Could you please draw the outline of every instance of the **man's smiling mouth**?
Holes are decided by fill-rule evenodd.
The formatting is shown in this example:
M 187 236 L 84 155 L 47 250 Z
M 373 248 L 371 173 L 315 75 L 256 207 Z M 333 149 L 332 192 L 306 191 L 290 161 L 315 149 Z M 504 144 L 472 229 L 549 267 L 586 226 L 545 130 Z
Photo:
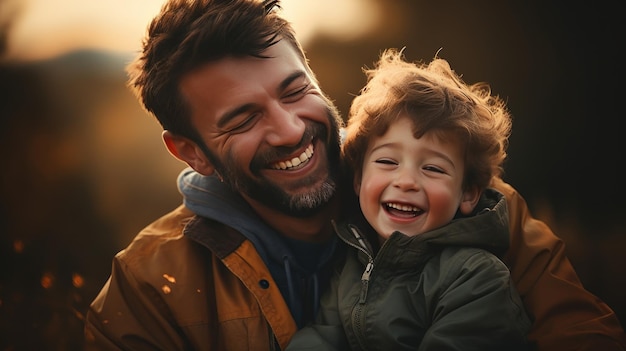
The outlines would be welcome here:
M 281 161 L 273 164 L 270 168 L 277 170 L 285 170 L 295 168 L 304 164 L 309 161 L 314 152 L 313 151 L 313 145 L 311 144 L 297 157 L 295 157 L 290 160 Z

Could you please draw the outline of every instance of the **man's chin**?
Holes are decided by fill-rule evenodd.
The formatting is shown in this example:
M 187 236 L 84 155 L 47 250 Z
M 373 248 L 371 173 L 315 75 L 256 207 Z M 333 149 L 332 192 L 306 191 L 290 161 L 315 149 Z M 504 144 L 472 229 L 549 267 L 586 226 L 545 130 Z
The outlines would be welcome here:
M 314 191 L 308 190 L 306 193 L 298 195 L 294 195 L 290 197 L 290 205 L 291 211 L 303 215 L 310 215 L 315 214 L 327 207 L 333 198 L 336 192 L 336 186 L 333 182 L 325 181 Z
M 285 190 L 284 187 L 276 184 L 267 184 L 264 186 L 259 185 L 247 188 L 246 196 L 252 199 L 259 204 L 294 217 L 306 217 L 314 215 L 326 208 L 334 196 L 336 191 L 336 187 L 333 181 L 324 181 L 312 188 L 311 184 L 305 187 L 300 187 L 297 189 Z

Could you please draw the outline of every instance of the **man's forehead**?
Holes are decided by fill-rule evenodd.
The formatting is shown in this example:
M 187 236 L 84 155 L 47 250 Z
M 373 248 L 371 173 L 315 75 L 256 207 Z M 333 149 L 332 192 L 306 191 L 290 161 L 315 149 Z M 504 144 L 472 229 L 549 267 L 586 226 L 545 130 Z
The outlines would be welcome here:
M 194 113 L 210 113 L 214 118 L 231 110 L 240 108 L 243 104 L 255 104 L 268 97 L 274 97 L 287 87 L 294 76 L 305 76 L 312 80 L 310 75 L 296 49 L 291 46 L 287 41 L 281 40 L 262 53 L 268 58 L 262 58 L 250 56 L 240 57 L 227 57 L 204 65 L 182 77 L 180 87 L 182 93 L 191 106 Z
M 263 52 L 264 58 L 249 56 L 235 57 L 229 56 L 213 62 L 209 62 L 188 73 L 181 78 L 181 85 L 185 85 L 195 81 L 204 80 L 227 81 L 245 83 L 253 83 L 255 79 L 263 82 L 280 81 L 284 77 L 292 74 L 296 71 L 303 71 L 309 74 L 305 64 L 295 48 L 294 48 L 285 41 L 281 40 Z

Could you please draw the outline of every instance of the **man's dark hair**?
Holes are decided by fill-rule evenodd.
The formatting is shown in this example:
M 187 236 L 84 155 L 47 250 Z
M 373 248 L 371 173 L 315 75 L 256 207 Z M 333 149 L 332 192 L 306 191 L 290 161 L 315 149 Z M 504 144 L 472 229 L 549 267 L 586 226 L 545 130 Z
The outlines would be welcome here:
M 128 66 L 129 84 L 142 103 L 145 109 L 156 117 L 163 128 L 171 132 L 188 138 L 200 145 L 204 145 L 199 134 L 192 124 L 190 109 L 179 91 L 179 82 L 183 76 L 207 63 L 216 61 L 230 56 L 235 57 L 253 56 L 263 58 L 263 52 L 280 40 L 286 40 L 294 47 L 312 76 L 303 49 L 295 37 L 291 24 L 277 14 L 280 5 L 278 0 L 257 1 L 253 0 L 172 0 L 164 4 L 158 16 L 153 19 L 143 42 L 143 50 L 133 63 Z

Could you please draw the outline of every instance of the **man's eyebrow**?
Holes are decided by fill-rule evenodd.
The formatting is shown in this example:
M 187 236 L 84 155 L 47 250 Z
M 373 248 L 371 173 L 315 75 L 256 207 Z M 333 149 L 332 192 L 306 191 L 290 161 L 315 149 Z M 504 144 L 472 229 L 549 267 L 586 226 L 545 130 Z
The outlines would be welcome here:
M 294 71 L 282 81 L 277 90 L 277 94 L 280 94 L 280 92 L 287 88 L 292 82 L 299 78 L 306 76 L 306 73 L 303 71 Z
M 222 128 L 231 120 L 240 114 L 250 110 L 254 108 L 255 104 L 251 103 L 247 103 L 225 112 L 222 116 L 218 118 L 217 124 L 218 128 Z M 290 85 L 294 81 L 307 75 L 304 71 L 295 71 L 285 78 L 279 85 L 276 92 L 278 95 Z

